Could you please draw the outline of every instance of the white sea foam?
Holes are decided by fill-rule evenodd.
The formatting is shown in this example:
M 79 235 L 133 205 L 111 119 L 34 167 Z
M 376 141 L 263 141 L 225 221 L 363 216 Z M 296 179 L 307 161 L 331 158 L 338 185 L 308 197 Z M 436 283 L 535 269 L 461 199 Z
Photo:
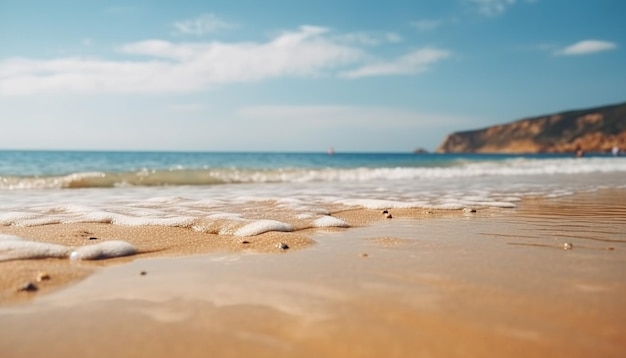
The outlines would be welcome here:
M 56 258 L 69 258 L 73 260 L 91 260 L 104 259 L 132 255 L 137 253 L 137 249 L 131 244 L 124 241 L 116 240 L 106 241 L 91 245 L 84 246 L 74 249 L 72 247 L 56 244 L 26 240 L 18 236 L 10 235 L 0 234 L 0 261 Z
M 113 221 L 113 223 L 118 225 L 135 226 L 158 226 L 181 227 L 190 227 L 194 222 L 194 218 L 190 217 L 171 216 L 171 217 L 146 216 L 142 217 L 136 217 L 117 215 Z
M 0 213 L 0 225 L 10 225 L 14 223 L 39 217 L 41 215 L 38 213 L 33 213 L 17 211 L 9 212 Z
M 73 222 L 81 222 L 104 223 L 111 223 L 115 220 L 112 214 L 104 211 L 97 210 L 95 211 L 89 211 L 82 214 L 84 215 L 79 215 L 74 218 Z M 72 220 L 68 220 L 67 223 L 72 223 Z
M 460 203 L 444 203 L 440 204 L 436 204 L 431 206 L 430 208 L 440 210 L 457 210 L 465 208 L 465 205 L 464 205 Z
M 229 183 L 293 183 L 394 181 L 428 179 L 444 179 L 494 176 L 499 177 L 556 175 L 563 174 L 626 173 L 626 157 L 591 157 L 587 158 L 569 158 L 535 159 L 523 158 L 474 162 L 468 161 L 446 166 L 354 168 L 284 169 L 232 169 L 170 170 L 155 170 L 120 173 L 85 172 L 53 177 L 1 177 L 0 188 L 9 190 L 114 187 L 118 188 L 131 186 L 198 185 L 211 185 Z M 162 196 L 155 199 L 156 203 L 179 203 L 178 198 Z
M 225 171 L 221 172 L 220 176 L 224 181 L 232 183 L 269 183 L 288 182 L 297 183 L 320 182 L 361 182 L 381 180 L 391 181 L 417 179 L 442 179 L 493 176 L 546 175 L 563 174 L 582 174 L 597 173 L 626 172 L 626 158 L 562 158 L 560 159 L 516 159 L 482 162 L 476 163 L 470 162 L 460 165 L 445 167 L 411 167 L 377 168 L 309 169 L 300 169 L 273 171 L 237 171 L 233 172 Z
M 119 240 L 111 240 L 92 245 L 88 245 L 80 247 L 71 252 L 70 257 L 71 260 L 96 260 L 119 257 L 133 255 L 137 253 L 137 249 L 131 244 L 127 242 Z
M 0 242 L 4 240 L 21 240 L 22 238 L 17 236 L 4 234 L 0 234 Z
M 499 198 L 502 201 L 510 203 L 519 202 L 523 199 L 522 198 L 515 196 L 506 196 Z
M 389 200 L 375 199 L 348 199 L 336 201 L 339 204 L 350 206 L 356 206 L 365 208 L 370 209 L 388 209 L 393 208 L 397 209 L 404 208 L 423 208 L 427 206 L 427 202 L 422 201 L 414 202 L 406 202 Z
M 41 226 L 46 225 L 57 224 L 61 222 L 61 220 L 60 220 L 54 216 L 49 216 L 51 217 L 41 217 L 30 219 L 21 220 L 16 224 L 19 226 L 28 227 Z
M 233 213 L 219 212 L 220 213 L 216 213 L 208 215 L 203 215 L 206 219 L 221 220 L 237 220 L 241 219 L 242 214 L 237 213 Z
M 463 201 L 462 203 L 466 206 L 476 206 L 487 207 L 508 208 L 515 208 L 516 206 L 515 204 L 510 202 L 496 201 Z
M 157 197 L 149 198 L 145 201 L 145 205 L 151 204 L 158 207 L 163 205 L 164 204 L 177 204 L 181 202 L 187 201 L 186 199 L 179 196 L 167 196 L 163 197 Z
M 313 226 L 316 227 L 337 227 L 346 228 L 351 226 L 343 220 L 335 217 L 329 216 L 324 216 L 317 219 L 313 222 Z
M 165 185 L 161 186 L 89 187 L 89 179 L 80 190 L 58 189 L 2 190 L 2 185 L 18 181 L 59 180 L 52 178 L 0 178 L 0 226 L 33 226 L 60 223 L 105 223 L 133 226 L 149 225 L 190 227 L 198 231 L 228 235 L 250 236 L 269 231 L 290 231 L 307 227 L 316 227 L 316 219 L 330 213 L 353 208 L 382 209 L 416 208 L 433 209 L 461 209 L 467 207 L 488 207 L 513 208 L 525 197 L 533 196 L 549 198 L 605 188 L 625 187 L 626 158 L 535 159 L 516 159 L 458 163 L 435 167 L 288 169 L 205 169 L 231 179 L 221 181 L 222 185 Z M 72 177 L 80 179 L 85 177 L 100 180 L 99 173 L 94 172 Z M 106 180 L 116 180 L 114 175 L 106 174 Z M 179 181 L 185 172 L 176 173 Z M 247 184 L 222 184 L 227 181 Z M 148 175 L 159 176 L 159 171 L 153 172 Z M 199 171 L 189 173 L 196 175 Z
M 0 261 L 27 259 L 61 258 L 67 257 L 71 248 L 61 245 L 24 240 L 18 237 L 14 237 L 10 239 L 6 239 L 0 240 Z
M 255 236 L 266 232 L 273 231 L 289 232 L 293 231 L 293 227 L 286 223 L 280 221 L 272 220 L 257 220 L 259 221 L 254 221 L 236 230 L 234 233 L 235 236 Z

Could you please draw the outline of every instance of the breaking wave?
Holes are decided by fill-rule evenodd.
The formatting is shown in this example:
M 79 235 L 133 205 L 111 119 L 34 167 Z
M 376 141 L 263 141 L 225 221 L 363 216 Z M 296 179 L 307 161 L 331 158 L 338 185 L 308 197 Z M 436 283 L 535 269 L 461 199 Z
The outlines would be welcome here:
M 599 173 L 615 173 L 626 172 L 626 158 L 586 158 L 538 159 L 517 158 L 508 160 L 471 162 L 458 162 L 452 166 L 397 167 L 325 168 L 241 169 L 227 168 L 154 170 L 144 169 L 139 171 L 125 172 L 80 172 L 57 176 L 0 176 L 0 189 L 7 190 L 91 188 L 106 188 L 140 186 L 191 186 L 248 183 L 297 183 L 320 182 L 363 182 L 380 180 L 443 179 L 491 176 L 526 176 L 533 175 L 540 176 L 561 174 L 568 175 Z

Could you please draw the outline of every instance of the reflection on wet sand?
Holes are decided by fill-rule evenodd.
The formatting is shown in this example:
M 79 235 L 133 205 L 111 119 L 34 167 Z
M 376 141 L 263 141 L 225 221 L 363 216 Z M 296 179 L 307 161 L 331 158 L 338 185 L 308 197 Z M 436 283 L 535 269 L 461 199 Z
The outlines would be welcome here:
M 337 228 L 308 233 L 315 244 L 277 254 L 228 251 L 185 257 L 152 256 L 99 270 L 81 282 L 20 305 L 6 306 L 0 309 L 0 350 L 12 357 L 40 356 L 57 357 L 72 355 L 101 357 L 170 356 L 175 354 L 190 357 L 221 356 L 290 357 L 382 357 L 432 356 L 451 357 L 483 356 L 620 357 L 626 352 L 626 237 L 626 197 L 622 191 L 601 191 L 551 200 L 528 200 L 514 210 L 486 209 L 467 216 L 457 212 L 440 215 L 410 215 L 410 211 L 394 211 L 392 220 L 381 219 L 366 226 L 346 230 Z M 342 217 L 347 220 L 358 213 L 350 212 Z

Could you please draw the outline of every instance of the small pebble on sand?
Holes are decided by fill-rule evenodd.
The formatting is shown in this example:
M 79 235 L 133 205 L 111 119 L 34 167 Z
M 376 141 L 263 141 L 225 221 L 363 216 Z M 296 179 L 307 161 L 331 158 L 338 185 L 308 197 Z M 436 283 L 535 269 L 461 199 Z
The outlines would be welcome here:
M 147 275 L 147 272 L 146 271 L 142 271 L 141 270 L 140 275 L 143 276 Z
M 566 250 L 570 250 L 573 249 L 573 244 L 571 243 L 564 243 L 563 247 L 565 251 Z
M 38 290 L 38 288 L 35 284 L 31 282 L 27 282 L 18 288 L 18 291 L 21 292 L 33 292 Z
M 36 281 L 37 280 L 39 282 L 46 280 L 49 280 L 51 278 L 49 274 L 46 272 L 39 272 L 37 275 Z
M 289 249 L 289 246 L 287 244 L 283 243 L 279 243 L 275 246 L 281 250 L 285 250 Z
M 385 216 L 386 219 L 391 219 L 392 217 L 393 216 L 389 213 L 385 214 Z
M 368 257 L 368 254 L 366 253 L 361 253 L 360 256 L 364 258 Z
M 465 208 L 462 210 L 466 213 L 476 213 L 476 209 L 472 208 Z
M 242 244 L 247 244 L 251 243 L 247 240 L 243 240 L 239 242 Z
M 99 238 L 95 237 L 91 236 L 90 238 L 89 236 L 89 240 L 96 240 Z

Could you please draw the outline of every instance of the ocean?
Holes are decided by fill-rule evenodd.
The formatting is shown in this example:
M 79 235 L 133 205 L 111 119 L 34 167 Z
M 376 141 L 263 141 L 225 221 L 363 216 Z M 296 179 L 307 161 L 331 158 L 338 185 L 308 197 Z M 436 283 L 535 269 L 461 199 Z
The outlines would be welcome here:
M 375 153 L 239 153 L 60 151 L 0 151 L 0 225 L 33 226 L 61 223 L 108 223 L 118 225 L 155 225 L 184 227 L 212 233 L 250 237 L 268 231 L 290 231 L 318 227 L 346 227 L 350 224 L 328 215 L 333 212 L 355 208 L 385 209 L 412 208 L 451 210 L 492 207 L 514 208 L 526 197 L 556 197 L 605 188 L 626 188 L 626 156 L 590 155 L 579 159 L 567 154 L 514 155 Z

